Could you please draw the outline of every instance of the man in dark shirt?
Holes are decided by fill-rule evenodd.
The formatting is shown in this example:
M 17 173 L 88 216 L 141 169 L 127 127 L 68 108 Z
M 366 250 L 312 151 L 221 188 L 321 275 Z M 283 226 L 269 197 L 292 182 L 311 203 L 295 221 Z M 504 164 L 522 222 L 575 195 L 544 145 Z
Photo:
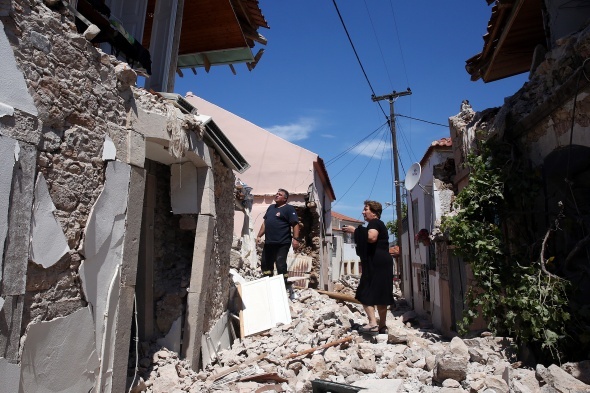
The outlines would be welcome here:
M 291 286 L 288 282 L 287 263 L 287 257 L 290 246 L 296 251 L 300 244 L 298 218 L 295 208 L 287 203 L 289 193 L 283 189 L 279 189 L 274 198 L 275 204 L 269 206 L 263 218 L 264 220 L 256 239 L 257 243 L 261 243 L 261 237 L 265 234 L 265 241 L 261 261 L 261 268 L 263 276 L 273 276 L 275 262 L 278 274 L 282 274 L 285 280 L 285 284 L 290 293 L 292 292 Z

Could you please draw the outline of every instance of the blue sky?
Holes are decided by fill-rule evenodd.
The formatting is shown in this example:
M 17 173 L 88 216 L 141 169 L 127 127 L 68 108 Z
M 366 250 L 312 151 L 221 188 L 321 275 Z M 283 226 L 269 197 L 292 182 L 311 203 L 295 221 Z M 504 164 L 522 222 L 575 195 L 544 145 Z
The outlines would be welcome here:
M 184 94 L 189 91 L 319 155 L 325 161 L 337 199 L 333 205 L 335 211 L 360 219 L 364 199 L 371 199 L 383 202 L 395 202 L 392 159 L 389 131 L 384 113 L 389 115 L 389 103 L 383 100 L 380 106 L 371 100 L 373 90 L 377 96 L 411 88 L 412 95 L 399 98 L 395 103 L 395 113 L 446 125 L 449 117 L 458 114 L 462 100 L 467 99 L 476 111 L 503 105 L 504 98 L 515 93 L 527 79 L 526 74 L 487 84 L 480 81 L 472 82 L 464 67 L 466 60 L 481 51 L 491 10 L 484 0 L 437 2 L 430 1 L 358 0 L 338 0 L 337 4 L 369 81 L 365 77 L 331 0 L 300 0 L 294 1 L 260 0 L 260 7 L 271 29 L 258 30 L 268 39 L 264 54 L 255 69 L 249 72 L 245 64 L 234 65 L 237 75 L 233 75 L 228 66 L 212 67 L 209 73 L 199 68 L 196 76 L 187 70 L 182 78 L 177 78 L 175 92 Z M 397 116 L 398 148 L 400 156 L 400 178 L 405 179 L 405 173 L 413 162 L 419 161 L 432 141 L 449 136 L 449 128 Z M 394 217 L 394 206 L 384 210 L 382 218 L 386 222 Z

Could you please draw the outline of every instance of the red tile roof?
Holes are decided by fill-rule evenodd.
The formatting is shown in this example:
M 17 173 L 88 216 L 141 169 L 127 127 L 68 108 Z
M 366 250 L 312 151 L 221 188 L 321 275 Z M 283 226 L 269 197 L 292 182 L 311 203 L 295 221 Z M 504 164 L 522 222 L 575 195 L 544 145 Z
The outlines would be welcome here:
M 449 148 L 452 147 L 452 141 L 450 137 L 444 137 L 440 139 L 433 141 L 428 148 L 420 162 L 420 165 L 423 166 L 426 162 L 434 150 L 448 150 L 445 148 Z
M 331 216 L 338 219 L 343 220 L 361 223 L 363 223 L 363 221 L 353 218 L 352 218 L 336 212 L 332 210 L 331 212 Z
M 452 142 L 451 137 L 445 137 L 447 138 L 442 138 L 431 143 L 431 146 L 441 146 L 450 147 L 452 146 Z

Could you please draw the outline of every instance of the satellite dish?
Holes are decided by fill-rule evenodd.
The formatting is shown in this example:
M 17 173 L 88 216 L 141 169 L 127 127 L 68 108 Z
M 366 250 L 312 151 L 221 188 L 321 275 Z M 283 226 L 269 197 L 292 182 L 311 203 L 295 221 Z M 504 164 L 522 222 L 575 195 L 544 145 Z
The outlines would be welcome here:
M 419 182 L 421 174 L 421 167 L 419 163 L 413 163 L 407 172 L 405 182 L 404 184 L 406 189 L 411 191 Z

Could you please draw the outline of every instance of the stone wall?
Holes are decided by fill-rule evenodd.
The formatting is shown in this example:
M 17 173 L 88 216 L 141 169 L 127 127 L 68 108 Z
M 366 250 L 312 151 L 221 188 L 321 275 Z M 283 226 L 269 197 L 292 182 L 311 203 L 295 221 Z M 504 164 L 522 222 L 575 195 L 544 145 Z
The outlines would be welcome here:
M 215 154 L 212 158 L 213 162 L 214 185 L 216 216 L 216 221 L 214 231 L 214 246 L 211 260 L 214 268 L 210 270 L 211 279 L 206 296 L 204 331 L 207 332 L 228 307 L 230 286 L 231 282 L 229 271 L 230 267 L 230 256 L 233 237 L 234 213 L 234 201 L 233 197 L 235 177 L 232 171 L 221 162 L 219 155 Z
M 105 167 L 100 155 L 105 135 L 115 138 L 125 137 L 128 133 L 123 126 L 131 91 L 118 83 L 115 70 L 116 61 L 100 52 L 75 32 L 75 27 L 68 15 L 47 8 L 42 1 L 23 1 L 15 0 L 7 17 L 2 18 L 5 32 L 13 48 L 17 66 L 22 72 L 39 114 L 38 118 L 16 109 L 14 117 L 0 117 L 1 133 L 26 142 L 37 148 L 37 170 L 45 176 L 51 197 L 56 207 L 55 214 L 64 232 L 71 251 L 53 266 L 45 269 L 29 261 L 24 318 L 22 329 L 32 320 L 48 320 L 69 314 L 86 304 L 81 295 L 80 281 L 77 273 L 82 257 L 78 252 L 84 229 L 91 208 L 102 190 Z

